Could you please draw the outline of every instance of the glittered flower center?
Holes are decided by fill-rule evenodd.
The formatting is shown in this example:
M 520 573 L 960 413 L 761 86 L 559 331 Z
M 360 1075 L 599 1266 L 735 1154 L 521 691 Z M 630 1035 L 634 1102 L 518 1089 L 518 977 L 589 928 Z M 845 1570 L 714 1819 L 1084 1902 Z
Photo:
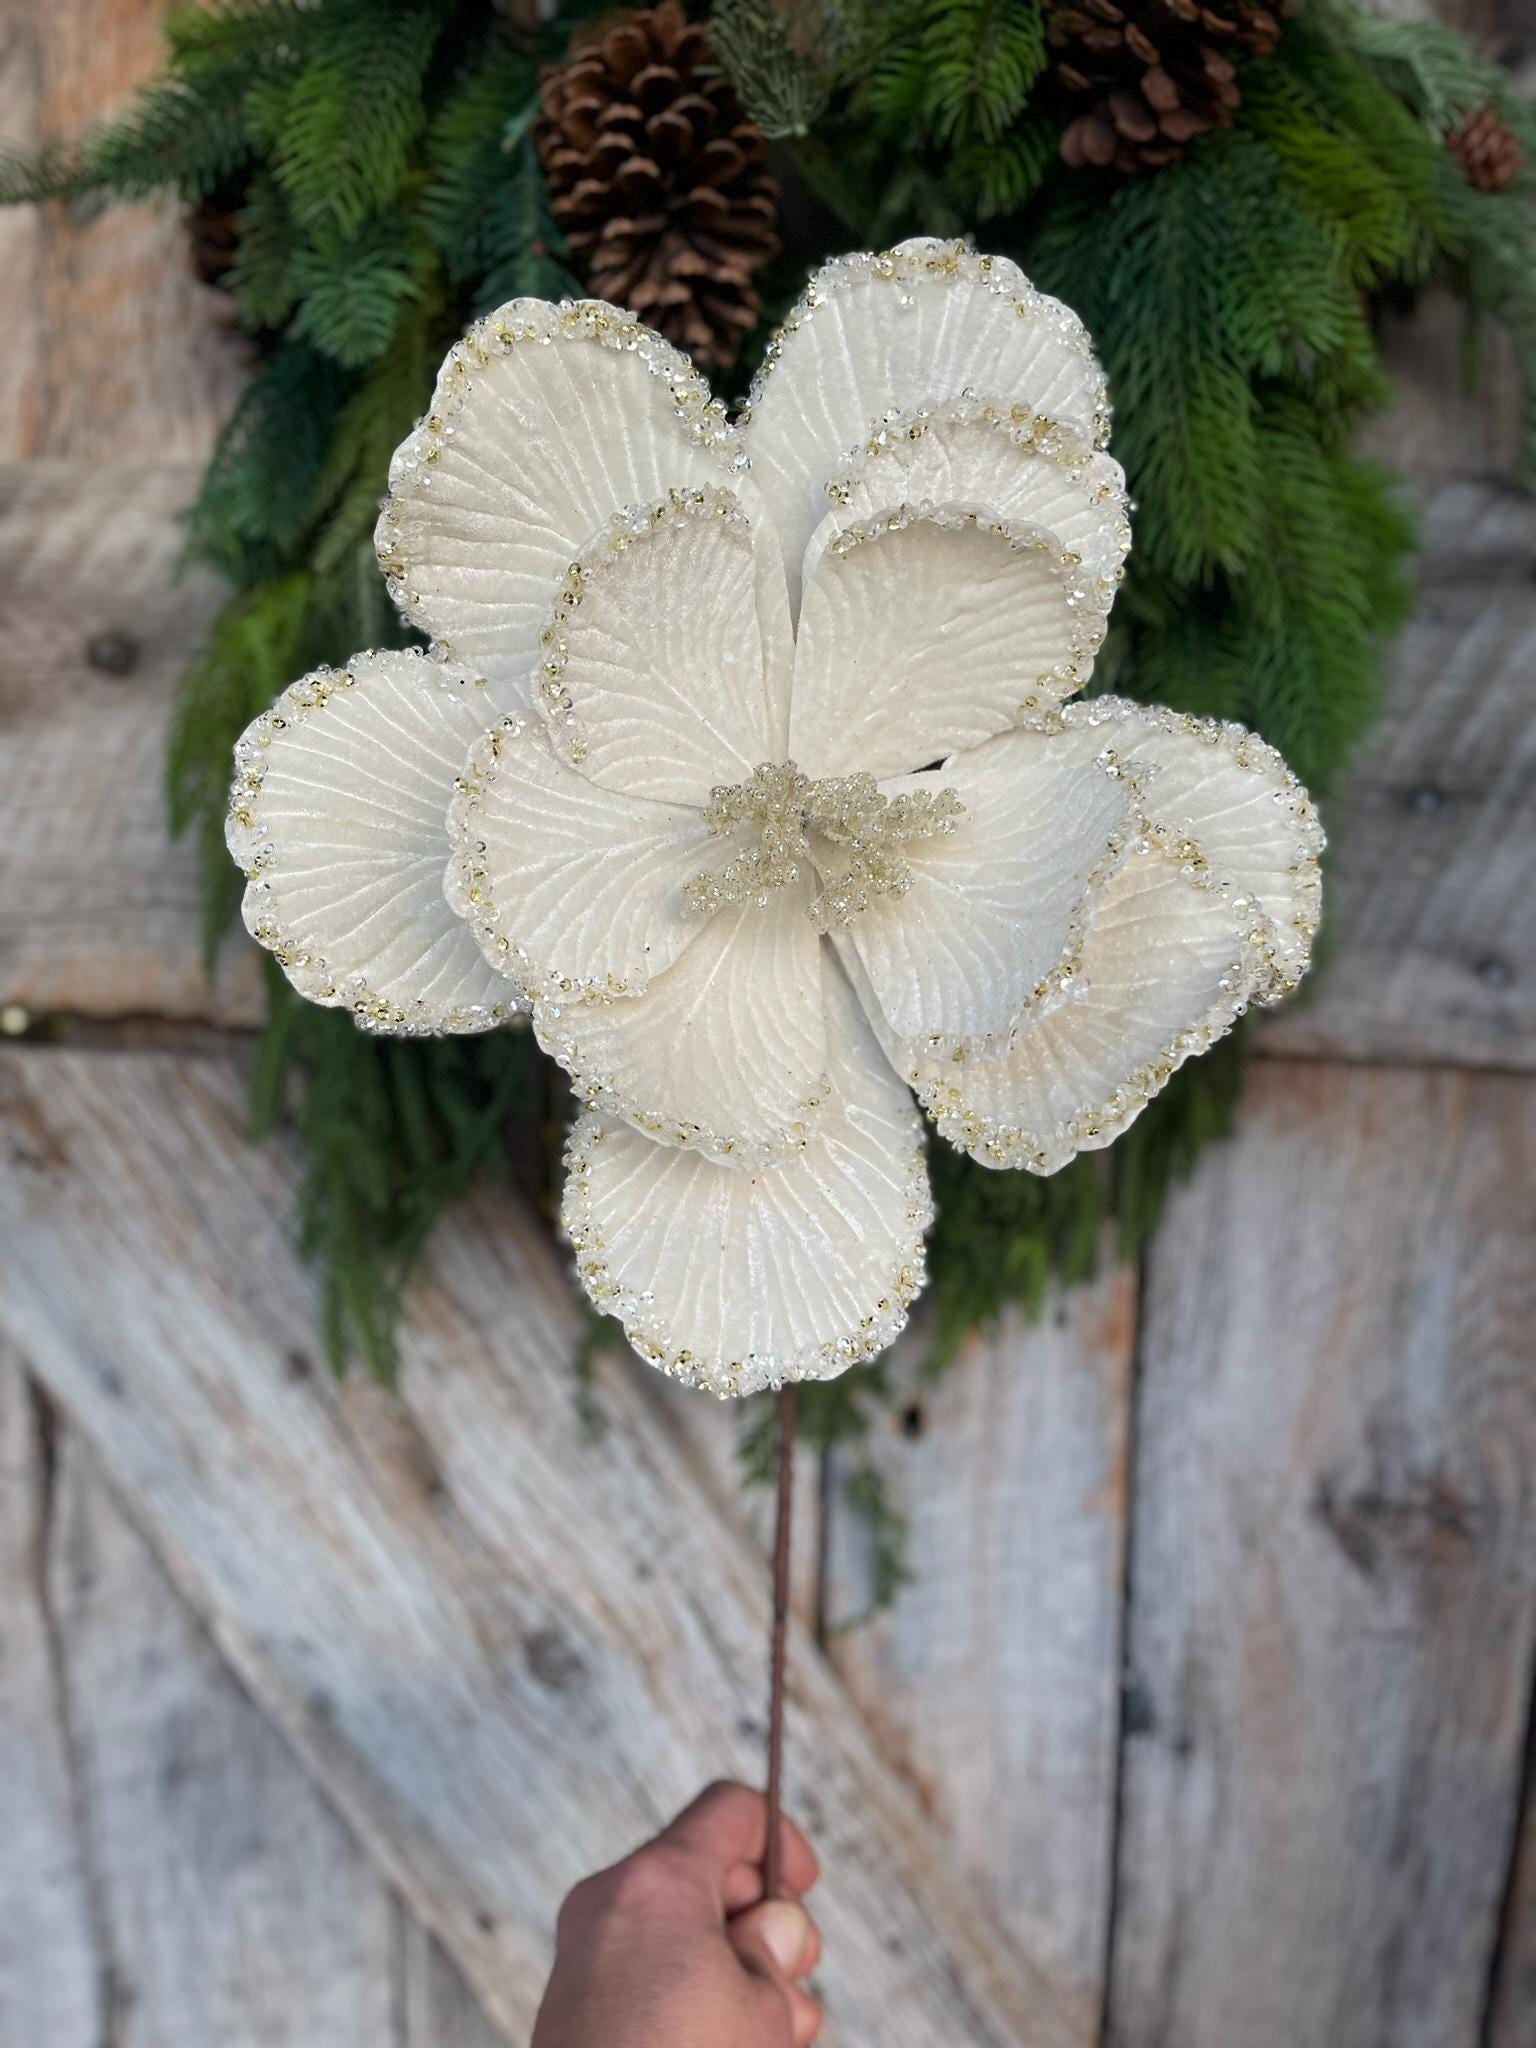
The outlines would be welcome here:
M 847 863 L 831 877 L 808 910 L 812 921 L 820 932 L 844 925 L 865 911 L 876 896 L 902 896 L 911 885 L 912 870 L 901 848 L 951 831 L 965 807 L 952 789 L 885 795 L 867 772 L 813 781 L 791 762 L 760 765 L 746 782 L 715 787 L 703 814 L 712 835 L 742 834 L 749 842 L 721 868 L 703 870 L 685 885 L 685 907 L 692 914 L 706 915 L 726 906 L 750 902 L 765 908 L 773 892 L 794 882 L 812 853 L 813 836 L 848 852 Z M 815 862 L 825 876 L 826 860 Z

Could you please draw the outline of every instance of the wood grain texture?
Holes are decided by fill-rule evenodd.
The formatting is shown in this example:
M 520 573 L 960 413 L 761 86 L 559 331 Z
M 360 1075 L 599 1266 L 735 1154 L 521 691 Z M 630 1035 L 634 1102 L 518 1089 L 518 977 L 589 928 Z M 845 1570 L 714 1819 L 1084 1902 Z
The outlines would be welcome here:
M 269 1722 L 244 1692 L 111 1495 L 77 1433 L 28 1385 L 10 1348 L 0 1345 L 0 2041 L 25 2048 L 474 2048 L 499 2044 L 454 1966 L 403 1909 Z
M 439 1944 L 405 1908 L 397 1907 L 398 1950 L 396 2016 L 399 2048 L 507 2048 L 507 2036 L 493 2029 L 457 1967 Z
M 700 1479 L 715 1495 L 723 1521 L 741 1532 L 770 1568 L 775 1528 L 775 1491 L 773 1485 L 750 1477 L 741 1455 L 743 1430 L 754 1425 L 767 1403 L 738 1403 L 699 1399 L 693 1391 L 658 1377 L 650 1392 L 666 1426 L 689 1451 Z M 823 1458 L 821 1451 L 802 1442 L 795 1449 L 795 1482 L 792 1509 L 791 1606 L 804 1627 L 814 1632 L 820 1620 L 823 1548 L 822 1508 Z
M 1425 511 L 1420 601 L 1394 655 L 1393 691 L 1379 735 L 1328 822 L 1334 843 L 1329 882 L 1334 941 L 1314 994 L 1266 1021 L 1259 1041 L 1266 1050 L 1337 1058 L 1421 1061 L 1528 1070 L 1536 1066 L 1536 723 L 1531 716 L 1531 679 L 1536 670 L 1536 503 L 1497 483 L 1462 483 L 1437 492 Z
M 1365 430 L 1364 451 L 1387 462 L 1426 497 L 1452 482 L 1509 480 L 1514 473 L 1521 441 L 1522 384 L 1514 349 L 1504 330 L 1488 322 L 1478 339 L 1480 363 L 1477 378 L 1469 381 L 1467 315 L 1447 287 L 1427 289 L 1411 313 L 1382 313 L 1378 327 L 1382 359 L 1395 391 L 1388 411 Z
M 938 1385 L 916 1385 L 869 1451 L 894 1507 L 907 1518 L 913 1579 L 888 1613 L 829 1640 L 835 1662 L 892 1757 L 902 1763 L 939 1831 L 954 1842 L 964 1869 L 1005 1929 L 1018 1928 L 1092 2004 L 1100 1996 L 1110 1904 L 1120 1691 L 1128 1410 L 1136 1303 L 1135 1275 L 1124 1267 L 1092 1285 L 1053 1297 L 1037 1325 L 1013 1313 L 974 1343 Z M 832 1629 L 867 1612 L 872 1593 L 866 1535 L 835 1480 L 851 1458 L 840 1452 L 834 1473 L 824 1606 Z
M 16 259 L 0 268 L 0 320 L 7 338 L 0 381 L 0 455 L 202 460 L 239 393 L 248 365 L 229 332 L 225 303 L 190 275 L 179 208 L 168 199 L 148 205 L 87 208 L 55 204 L 0 217 L 0 255 Z M 76 139 L 122 106 L 161 66 L 164 0 L 0 0 L 0 138 L 27 143 Z
M 102 2038 L 120 2048 L 376 2048 L 393 2033 L 391 1957 L 397 1935 L 394 1900 L 276 1732 L 234 1680 L 106 1489 L 77 1432 L 61 1434 L 48 1555 L 49 1602 L 58 1632 L 62 1681 L 79 1780 L 78 1803 L 96 1900 L 99 1980 L 103 1986 Z
M 175 686 L 221 601 L 218 583 L 204 572 L 175 577 L 180 545 L 177 517 L 196 485 L 187 466 L 37 462 L 0 468 L 0 814 L 0 1001 L 97 1017 L 144 1014 L 238 1025 L 257 1023 L 265 1012 L 255 951 L 242 937 L 229 945 L 217 985 L 208 986 L 201 957 L 197 858 L 191 843 L 171 844 L 165 821 L 165 747 Z M 129 634 L 138 649 L 137 666 L 125 677 L 101 672 L 85 658 L 91 636 L 106 630 Z
M 1480 2048 L 1526 2048 L 1536 2035 L 1536 1754 L 1528 1752 L 1525 1792 L 1526 1800 L 1519 1840 L 1511 1863 L 1509 1888 L 1506 1894 L 1502 1933 L 1489 2000 L 1486 2039 Z M 1536 1723 L 1534 1719 L 1531 1751 L 1536 1751 Z
M 1110 2035 L 1115 2048 L 1381 2048 L 1468 2048 L 1477 2041 L 1518 1800 L 1536 1618 L 1536 1406 L 1529 1337 L 1536 1308 L 1536 1128 L 1529 1084 L 1509 1078 L 1268 1064 L 1254 1072 L 1239 1137 L 1209 1153 L 1194 1184 L 1177 1196 L 1147 1264 L 1133 1520 L 1128 1713 Z
M 467 1205 L 445 1233 L 404 1337 L 403 1399 L 356 1379 L 337 1389 L 314 1360 L 315 1297 L 285 1238 L 294 1164 L 280 1149 L 250 1150 L 241 1135 L 241 1079 L 224 1062 L 38 1053 L 4 1063 L 6 1164 L 0 1175 L 0 1320 L 85 1432 L 173 1575 L 260 1704 L 280 1723 L 362 1839 L 463 1967 L 492 2017 L 515 2036 L 529 2026 L 557 1901 L 571 1881 L 649 1834 L 712 1770 L 757 1775 L 762 1737 L 761 1659 L 768 1611 L 759 1561 L 729 1532 L 647 1400 L 616 1374 L 603 1391 L 612 1427 L 595 1443 L 581 1430 L 569 1370 L 576 1312 L 550 1249 L 510 1198 Z M 862 2048 L 1014 2048 L 1087 2042 L 1093 2015 L 993 1936 L 803 1634 L 795 1636 L 789 1724 L 789 1793 L 823 1850 L 829 2040 Z
M 101 1998 L 89 1881 L 81 1852 L 68 1734 L 59 1680 L 56 1636 L 44 1596 L 45 1534 L 50 1512 L 51 1456 L 29 1388 L 12 1350 L 0 1340 L 0 2041 L 60 2048 L 99 2048 Z

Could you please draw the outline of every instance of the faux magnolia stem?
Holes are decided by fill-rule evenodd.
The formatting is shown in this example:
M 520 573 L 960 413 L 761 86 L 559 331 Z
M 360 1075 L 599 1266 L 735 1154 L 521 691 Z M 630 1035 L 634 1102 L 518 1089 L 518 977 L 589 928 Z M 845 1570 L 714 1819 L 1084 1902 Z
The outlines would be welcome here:
M 764 1863 L 764 1893 L 767 1898 L 780 1896 L 782 1879 L 781 1819 L 786 1640 L 789 1599 L 794 1452 L 797 1412 L 795 1383 L 786 1383 L 779 1392 L 776 1517 L 773 1565 L 773 1606 L 770 1661 L 770 1699 L 768 1729 L 767 1823 Z

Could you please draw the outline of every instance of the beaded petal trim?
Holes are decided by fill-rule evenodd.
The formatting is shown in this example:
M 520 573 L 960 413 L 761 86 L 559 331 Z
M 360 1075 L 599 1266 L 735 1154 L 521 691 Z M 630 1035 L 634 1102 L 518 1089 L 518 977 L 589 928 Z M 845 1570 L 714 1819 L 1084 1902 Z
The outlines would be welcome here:
M 275 736 L 322 711 L 335 696 L 358 687 L 353 669 L 320 668 L 288 686 L 269 709 L 250 723 L 234 748 L 235 770 L 224 836 L 232 857 L 248 878 L 241 910 L 250 934 L 276 958 L 298 993 L 320 1006 L 348 1008 L 360 1027 L 383 1034 L 412 1036 L 481 1032 L 508 1021 L 528 1007 L 510 988 L 506 1000 L 491 1006 L 431 1005 L 419 999 L 404 1005 L 376 988 L 361 973 L 337 974 L 314 941 L 285 930 L 278 917 L 271 877 L 280 865 L 280 853 L 260 816 L 260 801 Z M 400 657 L 422 663 L 422 687 L 472 688 L 475 684 L 446 673 L 414 649 Z
M 681 1341 L 657 1310 L 651 1290 L 626 1290 L 613 1276 L 592 1193 L 593 1165 L 612 1128 L 602 1117 L 588 1112 L 572 1128 L 565 1154 L 567 1176 L 562 1204 L 562 1227 L 574 1251 L 579 1279 L 596 1308 L 619 1319 L 630 1342 L 643 1359 L 665 1374 L 724 1399 L 804 1380 L 833 1378 L 853 1365 L 873 1358 L 895 1340 L 907 1323 L 909 1307 L 926 1282 L 924 1237 L 934 1218 L 924 1148 L 920 1138 L 911 1147 L 905 1193 L 905 1238 L 868 1313 L 852 1328 L 787 1355 L 753 1352 L 737 1358 L 700 1356 Z
M 772 337 L 737 424 L 746 428 L 784 354 L 787 340 L 813 318 L 818 308 L 838 297 L 861 290 L 890 289 L 897 314 L 914 304 L 913 287 L 928 284 L 979 284 L 1009 307 L 1019 321 L 1050 329 L 1090 369 L 1092 413 L 1089 430 L 1096 447 L 1108 444 L 1111 416 L 1104 373 L 1095 358 L 1090 337 L 1080 318 L 1061 302 L 1035 289 L 1011 260 L 974 251 L 960 240 L 913 243 L 877 254 L 855 253 L 834 259 L 812 275 L 804 294 Z
M 495 895 L 481 818 L 484 802 L 496 778 L 498 762 L 510 744 L 535 729 L 546 744 L 550 737 L 535 713 L 517 713 L 505 717 L 473 743 L 454 788 L 446 813 L 450 855 L 445 873 L 445 896 L 450 908 L 468 923 L 489 964 L 516 986 L 527 1005 L 594 994 L 610 999 L 644 994 L 651 977 L 632 980 L 610 974 L 600 979 L 569 976 L 552 963 L 536 958 L 507 934 L 503 909 Z
M 1052 1174 L 1080 1151 L 1105 1148 L 1122 1133 L 1186 1060 L 1211 1048 L 1252 1004 L 1271 1005 L 1293 990 L 1305 971 L 1320 912 L 1322 829 L 1311 799 L 1276 750 L 1234 722 L 1209 721 L 1112 697 L 1069 705 L 1057 716 L 1061 727 L 1150 726 L 1223 751 L 1238 768 L 1272 781 L 1274 799 L 1294 821 L 1293 858 L 1288 868 L 1296 899 L 1292 913 L 1280 922 L 1218 872 L 1185 826 L 1156 820 L 1156 766 L 1137 790 L 1144 811 L 1140 835 L 1129 851 L 1158 852 L 1190 887 L 1227 896 L 1232 919 L 1234 956 L 1205 1014 L 1134 1072 L 1101 1104 L 1087 1108 L 1051 1132 L 1031 1132 L 975 1111 L 956 1072 L 966 1056 L 951 1061 L 948 1072 L 936 1069 L 926 1048 L 884 1035 L 888 1050 L 944 1138 L 989 1166 Z M 1133 739 L 1123 752 L 1111 746 L 1106 753 L 1129 771 L 1135 769 Z M 878 1015 L 861 968 L 856 977 L 873 1016 Z
M 833 1085 L 829 1074 L 820 1075 L 788 1124 L 771 1138 L 754 1140 L 692 1120 L 678 1118 L 637 1100 L 617 1085 L 613 1076 L 592 1062 L 569 1027 L 571 1013 L 613 1000 L 599 992 L 538 1002 L 533 1011 L 534 1031 L 542 1048 L 569 1076 L 574 1091 L 585 1107 L 622 1121 L 660 1145 L 699 1152 L 717 1164 L 751 1170 L 770 1168 L 798 1157 L 817 1136 L 822 1114 L 832 1098 Z M 767 914 L 795 915 L 787 907 Z
M 539 638 L 541 652 L 537 676 L 537 699 L 560 751 L 575 766 L 587 756 L 589 743 L 575 701 L 565 680 L 569 656 L 567 628 L 590 587 L 616 559 L 659 534 L 698 521 L 721 520 L 732 534 L 751 547 L 751 525 L 734 492 L 721 486 L 676 488 L 654 504 L 622 507 L 569 567 Z M 707 800 L 707 792 L 700 790 L 700 806 Z
M 1013 553 L 1037 555 L 1060 590 L 1062 605 L 1070 624 L 1067 656 L 1031 678 L 1016 706 L 1020 720 L 1052 709 L 1086 683 L 1106 634 L 1108 617 L 1118 580 L 1086 574 L 1081 557 L 1045 529 L 1018 522 L 996 519 L 968 505 L 900 505 L 836 530 L 824 543 L 823 552 L 842 558 L 889 533 L 924 524 L 945 531 L 975 530 L 1004 541 Z M 814 549 L 808 550 L 805 567 L 807 586 L 814 580 L 821 559 Z
M 1233 911 L 1240 917 L 1257 912 L 1248 940 L 1260 953 L 1261 968 L 1252 993 L 1254 1001 L 1268 1007 L 1294 992 L 1308 968 L 1323 909 L 1321 857 L 1327 842 L 1315 802 L 1276 749 L 1238 722 L 1199 718 L 1164 707 L 1107 696 L 1065 705 L 1058 715 L 1065 729 L 1128 726 L 1175 735 L 1223 752 L 1236 768 L 1271 783 L 1271 801 L 1291 820 L 1291 857 L 1285 870 L 1290 886 L 1290 901 L 1283 907 L 1234 896 Z M 1187 866 L 1192 877 L 1211 873 L 1196 832 L 1179 819 L 1158 817 L 1156 764 L 1136 762 L 1134 737 L 1116 751 L 1128 768 L 1145 775 L 1142 791 L 1146 835 Z M 1231 886 L 1218 878 L 1215 886 Z
M 894 1043 L 889 1050 L 941 1135 L 961 1150 L 993 1168 L 1021 1168 L 1040 1175 L 1054 1174 L 1079 1152 L 1104 1148 L 1122 1134 L 1187 1059 L 1211 1049 L 1247 1009 L 1262 955 L 1233 924 L 1233 960 L 1219 980 L 1219 994 L 1196 1022 L 1182 1031 L 1155 1056 L 1134 1070 L 1102 1103 L 1086 1108 L 1050 1132 L 1030 1131 L 1002 1119 L 986 1116 L 970 1105 L 963 1081 L 951 1077 L 965 1067 L 942 1072 L 913 1057 L 909 1048 Z M 1190 887 L 1206 886 L 1190 878 Z
M 1025 1025 L 1031 1025 L 1088 992 L 1081 976 L 1082 955 L 1093 916 L 1111 881 L 1144 838 L 1145 821 L 1135 808 L 1110 832 L 1100 858 L 1083 884 L 1082 892 L 1068 922 L 1061 955 L 1036 984 L 1004 1028 L 994 1033 L 970 1034 L 927 1033 L 917 1039 L 897 1041 L 913 1056 L 957 1065 L 970 1061 L 1006 1057 Z M 1139 778 L 1107 749 L 1092 766 L 1113 779 L 1127 779 L 1138 799 L 1142 786 Z M 860 961 L 859 986 L 868 989 L 872 1015 L 880 1010 L 867 967 Z M 837 946 L 844 963 L 858 942 L 853 934 Z
M 611 353 L 631 353 L 668 388 L 677 420 L 689 441 L 718 454 L 724 472 L 744 471 L 748 462 L 738 435 L 705 380 L 681 352 L 629 313 L 597 300 L 551 302 L 521 297 L 476 321 L 444 357 L 429 410 L 392 456 L 387 495 L 375 531 L 375 551 L 392 600 L 409 622 L 428 634 L 434 630 L 423 612 L 423 595 L 412 587 L 413 509 L 429 492 L 444 446 L 456 436 L 463 414 L 489 366 L 518 347 L 587 342 Z M 433 651 L 452 659 L 447 643 L 436 642 Z
M 1102 512 L 1116 584 L 1123 580 L 1121 565 L 1131 546 L 1130 508 L 1123 470 L 1113 458 L 1095 447 L 1091 437 L 1076 427 L 1032 411 L 1028 406 L 966 393 L 950 401 L 885 413 L 872 427 L 865 439 L 848 452 L 839 471 L 825 485 L 827 497 L 835 507 L 846 507 L 860 487 L 867 484 L 867 473 L 882 456 L 902 457 L 936 428 L 979 426 L 1009 443 L 1020 455 L 1049 463 L 1079 490 L 1084 506 Z

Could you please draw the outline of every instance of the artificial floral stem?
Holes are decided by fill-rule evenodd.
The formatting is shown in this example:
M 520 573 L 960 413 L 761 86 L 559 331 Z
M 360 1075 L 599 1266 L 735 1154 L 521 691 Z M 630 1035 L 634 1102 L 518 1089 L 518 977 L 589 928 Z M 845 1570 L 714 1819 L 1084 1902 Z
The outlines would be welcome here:
M 797 1420 L 796 1384 L 788 1381 L 779 1392 L 776 1513 L 773 1565 L 773 1604 L 770 1658 L 770 1701 L 768 1727 L 767 1819 L 764 1864 L 764 1896 L 771 1899 L 781 1895 L 781 1824 L 785 1675 L 793 1487 L 793 1458 Z

